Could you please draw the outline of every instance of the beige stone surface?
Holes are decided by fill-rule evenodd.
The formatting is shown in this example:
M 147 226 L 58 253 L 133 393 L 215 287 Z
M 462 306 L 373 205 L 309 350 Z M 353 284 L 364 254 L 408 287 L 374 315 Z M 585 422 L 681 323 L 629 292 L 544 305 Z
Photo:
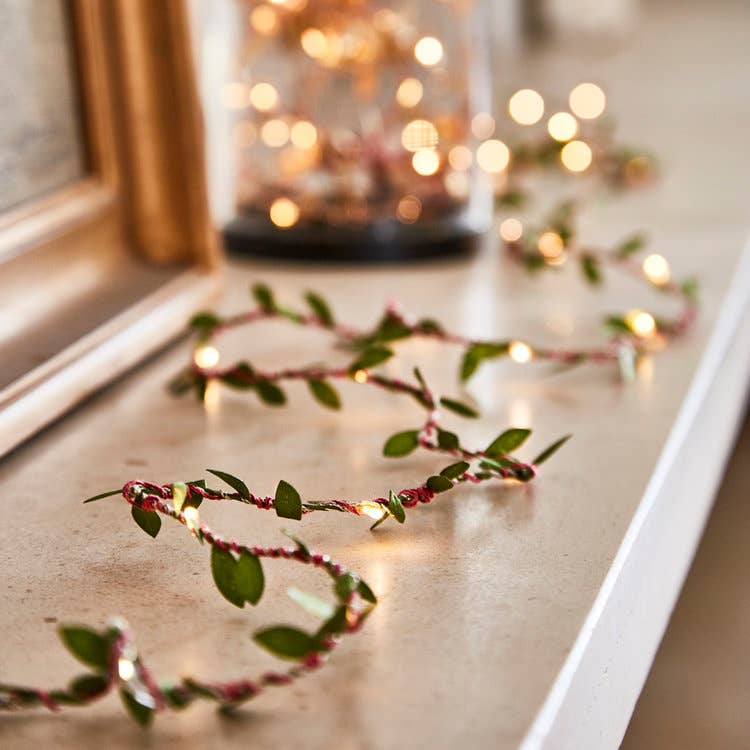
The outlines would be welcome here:
M 576 436 L 530 487 L 465 488 L 411 514 L 405 527 L 388 526 L 371 536 L 363 519 L 323 515 L 305 520 L 298 529 L 307 541 L 360 571 L 382 600 L 362 633 L 346 641 L 326 669 L 291 689 L 267 693 L 234 721 L 222 720 L 207 706 L 159 719 L 149 739 L 128 721 L 114 697 L 85 712 L 1 717 L 0 746 L 16 749 L 41 747 L 280 748 L 514 748 L 521 744 L 577 637 L 636 510 L 706 347 L 747 233 L 748 158 L 747 135 L 750 101 L 743 95 L 749 34 L 746 6 L 736 3 L 676 11 L 660 5 L 650 13 L 633 46 L 606 60 L 552 53 L 527 60 L 522 71 L 503 71 L 510 89 L 516 80 L 559 92 L 596 72 L 629 141 L 647 144 L 662 157 L 664 177 L 660 187 L 618 200 L 596 200 L 586 223 L 589 238 L 612 243 L 634 228 L 646 228 L 677 274 L 698 272 L 705 306 L 693 336 L 656 357 L 635 385 L 623 388 L 609 369 L 584 368 L 552 377 L 543 367 L 487 366 L 463 395 L 476 400 L 485 418 L 470 424 L 448 418 L 470 444 L 486 442 L 509 424 L 535 427 L 531 452 L 571 429 Z M 165 380 L 186 361 L 187 349 L 180 345 L 147 364 L 0 462 L 2 590 L 0 672 L 3 678 L 55 686 L 76 674 L 76 666 L 56 642 L 54 620 L 100 623 L 113 613 L 128 616 L 145 657 L 159 675 L 196 674 L 221 678 L 256 672 L 274 663 L 249 641 L 250 632 L 267 623 L 307 620 L 283 593 L 292 582 L 324 593 L 323 582 L 283 563 L 268 564 L 268 593 L 258 610 L 236 611 L 212 589 L 207 551 L 167 524 L 155 542 L 133 525 L 126 505 L 114 499 L 83 507 L 80 499 L 135 477 L 166 482 L 196 478 L 205 466 L 241 474 L 257 492 L 271 492 L 282 477 L 308 496 L 358 498 L 411 485 L 442 464 L 425 455 L 394 462 L 380 456 L 382 441 L 394 431 L 418 425 L 420 414 L 409 402 L 351 384 L 341 388 L 346 407 L 340 415 L 322 411 L 301 387 L 289 387 L 290 406 L 272 411 L 241 395 L 223 391 L 208 410 L 165 394 Z M 318 288 L 332 300 L 339 316 L 361 323 L 373 321 L 389 298 L 475 336 L 515 334 L 542 343 L 598 342 L 600 314 L 640 305 L 663 313 L 671 303 L 613 275 L 604 292 L 586 292 L 575 270 L 531 279 L 511 268 L 490 244 L 477 259 L 389 269 L 328 269 L 253 263 L 232 265 L 223 310 L 246 304 L 248 283 L 266 279 L 290 303 L 306 288 Z M 273 324 L 236 333 L 227 342 L 227 357 L 242 353 L 258 365 L 275 366 L 336 358 L 325 337 Z M 460 395 L 454 376 L 460 354 L 424 341 L 399 346 L 403 356 L 388 371 L 405 373 L 415 361 L 444 393 Z M 252 542 L 283 542 L 275 516 L 241 507 L 206 508 L 203 515 L 216 529 Z M 610 707 L 623 718 L 631 706 Z

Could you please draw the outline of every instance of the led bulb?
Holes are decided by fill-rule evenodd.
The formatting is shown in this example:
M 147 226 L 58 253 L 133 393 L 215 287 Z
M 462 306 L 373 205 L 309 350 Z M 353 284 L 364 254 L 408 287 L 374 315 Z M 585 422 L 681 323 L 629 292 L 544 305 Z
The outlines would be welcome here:
M 214 346 L 201 346 L 194 351 L 194 361 L 197 366 L 202 369 L 215 367 L 220 362 L 220 353 Z
M 382 504 L 371 501 L 366 501 L 357 504 L 357 509 L 360 515 L 365 515 L 376 520 L 380 519 L 386 511 Z
M 670 270 L 668 262 L 663 256 L 656 254 L 652 254 L 643 260 L 643 271 L 648 280 L 655 285 L 663 285 L 669 282 L 670 278 Z
M 628 312 L 625 317 L 626 323 L 636 336 L 643 338 L 651 338 L 657 333 L 657 326 L 654 317 L 646 311 L 636 309 Z
M 509 355 L 511 359 L 517 363 L 522 364 L 529 362 L 532 358 L 533 352 L 529 345 L 520 341 L 513 341 L 509 347 Z
M 135 673 L 135 664 L 130 660 L 122 657 L 118 659 L 118 674 L 121 680 L 128 681 L 134 677 Z

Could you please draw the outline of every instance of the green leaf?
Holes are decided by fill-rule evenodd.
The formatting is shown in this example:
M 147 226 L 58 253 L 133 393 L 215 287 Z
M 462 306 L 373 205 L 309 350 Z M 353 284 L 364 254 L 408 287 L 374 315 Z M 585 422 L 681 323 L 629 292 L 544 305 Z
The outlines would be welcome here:
M 187 495 L 187 486 L 183 483 L 174 483 L 172 486 L 172 498 L 175 512 L 180 514 Z
M 348 572 L 336 577 L 334 585 L 334 591 L 338 599 L 345 603 L 354 591 L 358 588 L 359 578 Z
M 460 377 L 462 382 L 466 382 L 475 372 L 481 363 L 485 360 L 507 355 L 509 348 L 509 342 L 503 342 L 499 343 L 476 343 L 471 345 L 466 351 L 461 364 Z
M 207 335 L 211 333 L 212 329 L 219 325 L 221 322 L 220 318 L 210 311 L 204 311 L 193 316 L 189 322 L 189 327 L 203 335 Z
M 185 369 L 180 372 L 167 383 L 167 388 L 170 393 L 175 396 L 182 396 L 195 387 L 195 373 L 190 369 Z
M 360 580 L 358 586 L 358 591 L 361 597 L 366 601 L 373 604 L 377 604 L 377 599 L 371 588 L 362 580 Z
M 412 335 L 411 329 L 398 318 L 391 315 L 386 315 L 379 325 L 376 336 L 377 340 L 385 342 L 406 338 Z
M 307 381 L 310 390 L 316 400 L 325 407 L 336 410 L 341 409 L 341 404 L 339 395 L 335 388 L 325 381 L 312 378 Z
M 500 434 L 487 448 L 485 453 L 491 456 L 498 456 L 505 455 L 512 452 L 523 444 L 531 434 L 531 429 L 511 428 Z
M 253 637 L 257 643 L 275 655 L 281 658 L 295 660 L 300 660 L 310 653 L 316 650 L 317 646 L 316 640 L 303 631 L 287 626 L 274 626 L 258 632 Z
M 428 335 L 433 335 L 443 333 L 444 330 L 440 323 L 432 319 L 422 319 L 416 324 L 416 328 L 423 334 Z
M 456 479 L 461 476 L 470 468 L 470 464 L 465 461 L 460 461 L 444 468 L 440 473 L 440 475 L 450 480 Z
M 478 412 L 469 406 L 461 402 L 444 397 L 440 399 L 440 403 L 446 408 L 455 413 L 464 417 L 471 418 L 478 418 L 479 416 Z
M 696 278 L 690 277 L 683 280 L 680 285 L 681 290 L 684 296 L 692 303 L 697 303 L 699 294 L 699 284 Z
M 251 494 L 248 488 L 244 482 L 238 478 L 226 472 L 218 470 L 207 469 L 207 472 L 215 476 L 223 481 L 232 488 L 244 499 L 250 499 Z
M 396 493 L 392 489 L 389 493 L 389 502 L 387 508 L 388 512 L 393 516 L 398 523 L 403 524 L 406 517 L 404 508 L 400 499 Z
M 110 491 L 104 492 L 89 498 L 83 501 L 84 504 L 92 502 L 109 497 L 122 494 L 122 489 L 117 489 Z
M 167 686 L 161 688 L 162 693 L 169 707 L 176 710 L 180 710 L 188 706 L 192 702 L 193 697 L 189 695 L 179 686 Z
M 131 505 L 131 516 L 140 528 L 153 538 L 156 538 L 160 530 L 162 522 L 158 513 L 150 510 L 145 510 L 134 505 Z
M 640 251 L 647 244 L 647 238 L 643 235 L 639 234 L 628 238 L 620 243 L 615 249 L 614 252 L 617 257 L 624 259 Z
M 330 327 L 334 325 L 334 319 L 329 306 L 325 300 L 319 295 L 314 292 L 310 291 L 305 294 L 305 300 L 316 316 L 325 326 Z
M 227 371 L 220 376 L 220 380 L 226 385 L 237 390 L 250 390 L 256 388 L 257 382 L 255 372 L 251 365 L 246 362 L 238 362 L 231 370 Z
M 422 389 L 428 390 L 428 387 L 424 378 L 419 368 L 418 367 L 414 367 L 413 371 L 415 378 L 418 382 Z
M 310 551 L 306 544 L 298 537 L 288 531 L 289 530 L 282 529 L 282 533 L 290 539 L 295 542 L 298 550 L 303 554 L 308 557 L 311 555 Z
M 260 381 L 254 386 L 260 399 L 265 403 L 269 405 L 278 406 L 282 405 L 286 403 L 286 397 L 282 389 L 273 383 L 266 381 Z
M 547 460 L 559 450 L 573 435 L 566 435 L 548 447 L 532 461 L 532 465 L 539 466 Z
M 443 492 L 452 489 L 453 483 L 450 479 L 442 475 L 435 475 L 428 478 L 426 485 L 432 492 L 437 493 Z
M 623 318 L 619 316 L 608 316 L 605 320 L 605 326 L 612 331 L 616 333 L 621 333 L 632 334 L 631 328 Z
M 89 666 L 104 670 L 108 668 L 110 644 L 108 640 L 98 633 L 84 626 L 61 626 L 58 632 L 61 639 L 69 651 L 80 661 Z
M 278 516 L 295 520 L 301 520 L 302 514 L 302 502 L 299 494 L 293 486 L 282 479 L 278 484 L 275 495 L 275 502 L 274 506 Z
M 311 593 L 302 591 L 294 587 L 290 587 L 287 591 L 287 596 L 309 613 L 317 617 L 324 619 L 330 618 L 335 612 L 335 607 L 331 604 Z
M 448 450 L 457 450 L 460 446 L 460 442 L 458 436 L 454 433 L 438 428 L 438 432 L 437 434 L 439 447 Z
M 260 600 L 264 589 L 264 575 L 260 560 L 255 556 L 250 554 L 245 551 L 241 552 L 238 559 L 229 551 L 213 546 L 211 553 L 211 567 L 213 578 L 218 590 L 226 599 L 239 608 L 243 608 L 246 601 L 254 605 Z
M 256 284 L 251 289 L 252 296 L 253 296 L 260 307 L 267 311 L 275 311 L 277 307 L 273 294 L 270 288 L 263 284 Z
M 384 362 L 393 356 L 393 352 L 385 347 L 379 347 L 375 346 L 367 349 L 363 352 L 360 355 L 348 368 L 350 372 L 355 372 L 359 370 L 364 370 L 372 368 Z
M 580 257 L 581 271 L 588 282 L 594 285 L 597 285 L 601 283 L 602 279 L 599 262 L 593 255 L 586 253 Z
M 320 644 L 323 639 L 329 635 L 335 635 L 343 632 L 347 627 L 347 607 L 344 604 L 336 609 L 332 615 L 321 627 L 315 635 L 316 644 Z
M 73 693 L 78 698 L 84 700 L 94 697 L 103 693 L 108 689 L 109 681 L 105 675 L 99 674 L 87 674 L 78 677 L 73 680 L 69 687 L 69 692 Z
M 119 693 L 124 706 L 132 718 L 142 727 L 147 727 L 152 723 L 154 714 L 154 709 L 139 702 L 135 698 L 125 687 L 121 687 Z
M 407 455 L 417 448 L 418 442 L 419 430 L 410 430 L 394 434 L 385 443 L 383 449 L 383 455 L 389 457 L 399 457 Z

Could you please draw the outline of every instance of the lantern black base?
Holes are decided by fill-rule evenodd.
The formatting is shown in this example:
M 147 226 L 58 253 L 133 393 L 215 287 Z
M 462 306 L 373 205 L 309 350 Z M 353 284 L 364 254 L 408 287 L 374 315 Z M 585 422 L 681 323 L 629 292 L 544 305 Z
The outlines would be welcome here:
M 297 226 L 286 229 L 278 229 L 269 224 L 267 218 L 250 215 L 241 215 L 230 222 L 223 231 L 225 246 L 232 255 L 295 261 L 305 261 L 325 263 L 394 263 L 454 256 L 466 256 L 472 254 L 479 246 L 483 233 L 467 226 L 457 219 L 444 220 L 423 225 L 406 225 L 396 221 L 387 221 L 361 228 L 322 225 L 312 226 Z

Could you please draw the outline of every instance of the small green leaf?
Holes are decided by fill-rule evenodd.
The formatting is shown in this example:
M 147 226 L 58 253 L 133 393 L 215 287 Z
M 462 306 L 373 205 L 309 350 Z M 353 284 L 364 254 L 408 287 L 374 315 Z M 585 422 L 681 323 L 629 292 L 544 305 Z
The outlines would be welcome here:
M 232 369 L 225 372 L 220 376 L 220 380 L 226 385 L 237 390 L 250 390 L 256 387 L 257 383 L 255 372 L 251 365 L 246 362 L 238 362 Z
M 310 653 L 316 650 L 317 646 L 316 640 L 306 633 L 295 628 L 284 626 L 274 626 L 258 632 L 253 637 L 257 643 L 278 657 L 293 660 L 300 660 Z
M 325 381 L 312 378 L 307 381 L 310 390 L 316 400 L 325 407 L 336 410 L 341 409 L 341 404 L 339 395 L 335 388 Z
M 456 479 L 461 476 L 470 468 L 470 464 L 465 461 L 460 461 L 444 468 L 440 473 L 440 475 L 450 480 Z
M 594 285 L 601 284 L 602 278 L 598 260 L 592 255 L 588 253 L 584 253 L 580 259 L 581 269 L 584 276 L 588 282 Z
M 58 632 L 61 639 L 70 652 L 80 661 L 89 666 L 104 670 L 108 669 L 110 643 L 107 639 L 98 633 L 84 626 L 61 626 Z
M 302 591 L 294 587 L 290 587 L 287 591 L 287 596 L 309 613 L 317 617 L 324 619 L 328 619 L 334 614 L 335 610 L 334 606 L 311 593 Z
M 638 234 L 626 239 L 615 248 L 614 252 L 617 257 L 624 259 L 640 251 L 647 244 L 647 238 L 643 235 Z
M 205 311 L 197 314 L 192 317 L 189 323 L 189 327 L 202 335 L 206 335 L 210 334 L 212 330 L 221 323 L 220 318 L 210 311 Z
M 632 330 L 625 320 L 621 316 L 608 316 L 605 320 L 605 326 L 615 333 L 621 333 L 632 334 Z
M 469 418 L 478 418 L 479 416 L 478 412 L 469 406 L 459 401 L 443 397 L 440 400 L 441 405 L 453 412 L 461 416 Z
M 509 342 L 503 342 L 499 343 L 476 343 L 471 345 L 466 351 L 461 364 L 460 377 L 462 382 L 466 382 L 475 372 L 481 363 L 485 360 L 507 355 L 509 348 Z
M 321 627 L 315 635 L 316 644 L 320 644 L 323 639 L 329 635 L 335 635 L 344 632 L 347 627 L 347 607 L 343 605 L 336 609 L 334 613 L 329 618 Z
M 532 465 L 539 466 L 547 460 L 559 450 L 573 435 L 566 435 L 548 447 L 532 461 Z
M 369 369 L 381 364 L 393 356 L 393 352 L 385 347 L 370 347 L 360 354 L 360 355 L 348 368 L 350 372 Z
M 167 388 L 170 393 L 175 396 L 181 396 L 187 393 L 195 387 L 195 374 L 192 369 L 185 369 L 180 372 L 169 381 L 167 385 Z
M 377 604 L 377 599 L 375 595 L 369 586 L 362 580 L 360 580 L 358 586 L 358 591 L 361 597 L 366 601 L 373 604 Z
M 92 502 L 109 497 L 122 494 L 122 489 L 117 489 L 110 491 L 104 492 L 89 498 L 83 501 L 84 504 Z
M 418 442 L 419 430 L 409 430 L 392 435 L 386 442 L 383 448 L 383 455 L 389 457 L 399 457 L 407 455 L 417 448 Z
M 393 516 L 398 523 L 403 524 L 405 521 L 406 516 L 404 507 L 398 495 L 391 490 L 389 493 L 389 502 L 387 508 L 388 512 Z
M 424 378 L 419 368 L 415 367 L 413 370 L 414 375 L 419 384 L 423 390 L 428 390 L 428 387 Z
M 135 698 L 125 687 L 121 687 L 119 691 L 123 704 L 130 715 L 141 727 L 147 727 L 152 723 L 154 714 L 154 709 L 139 702 Z
M 211 553 L 211 568 L 214 581 L 218 590 L 226 599 L 239 608 L 243 608 L 246 601 L 254 605 L 260 600 L 264 589 L 264 576 L 260 560 L 255 556 L 243 551 L 237 560 L 230 551 L 213 546 Z
M 460 442 L 458 436 L 454 433 L 438 428 L 438 432 L 437 434 L 439 447 L 448 450 L 457 450 L 460 446 Z
M 684 296 L 692 303 L 697 303 L 699 295 L 699 284 L 696 278 L 690 277 L 683 280 L 680 285 L 681 290 Z
M 411 328 L 402 322 L 399 318 L 392 315 L 386 315 L 379 325 L 376 336 L 377 340 L 384 342 L 392 341 L 402 339 L 411 336 L 412 332 Z
M 259 381 L 255 386 L 256 391 L 260 399 L 265 403 L 269 405 L 278 406 L 282 405 L 286 403 L 286 397 L 282 389 L 273 383 L 266 381 Z
M 267 311 L 275 311 L 277 306 L 272 292 L 270 288 L 263 284 L 256 284 L 251 289 L 252 296 L 253 296 L 260 307 Z
M 358 587 L 359 578 L 348 572 L 336 577 L 334 584 L 334 591 L 337 597 L 340 601 L 345 603 Z
M 187 486 L 183 483 L 174 483 L 172 486 L 172 498 L 175 512 L 180 514 L 187 495 Z
M 131 516 L 140 528 L 153 538 L 156 538 L 160 530 L 162 522 L 158 513 L 150 510 L 145 510 L 134 505 L 131 505 Z
M 283 480 L 278 483 L 275 495 L 275 502 L 274 506 L 278 516 L 295 520 L 301 520 L 302 514 L 302 504 L 300 495 L 292 485 Z
M 416 325 L 417 330 L 426 335 L 433 335 L 443 333 L 444 330 L 440 323 L 432 319 L 421 319 Z
M 319 295 L 314 292 L 310 291 L 305 294 L 305 299 L 317 318 L 326 326 L 330 327 L 334 325 L 334 319 L 329 306 L 325 300 Z
M 218 470 L 207 469 L 207 472 L 215 476 L 223 481 L 232 488 L 244 499 L 250 499 L 251 494 L 248 488 L 244 482 L 238 478 L 226 472 Z
M 175 710 L 180 710 L 187 707 L 192 702 L 193 698 L 191 695 L 187 694 L 185 690 L 179 686 L 169 686 L 160 688 L 168 706 Z
M 512 452 L 523 444 L 531 434 L 531 429 L 511 428 L 500 434 L 487 448 L 485 453 L 491 456 L 496 456 L 505 455 Z
M 453 483 L 450 479 L 442 475 L 435 475 L 428 478 L 426 485 L 432 492 L 437 493 L 443 492 L 452 489 Z
M 109 681 L 107 677 L 101 674 L 88 674 L 77 677 L 73 680 L 69 687 L 69 692 L 73 693 L 78 698 L 84 700 L 94 697 L 103 693 L 108 689 Z

